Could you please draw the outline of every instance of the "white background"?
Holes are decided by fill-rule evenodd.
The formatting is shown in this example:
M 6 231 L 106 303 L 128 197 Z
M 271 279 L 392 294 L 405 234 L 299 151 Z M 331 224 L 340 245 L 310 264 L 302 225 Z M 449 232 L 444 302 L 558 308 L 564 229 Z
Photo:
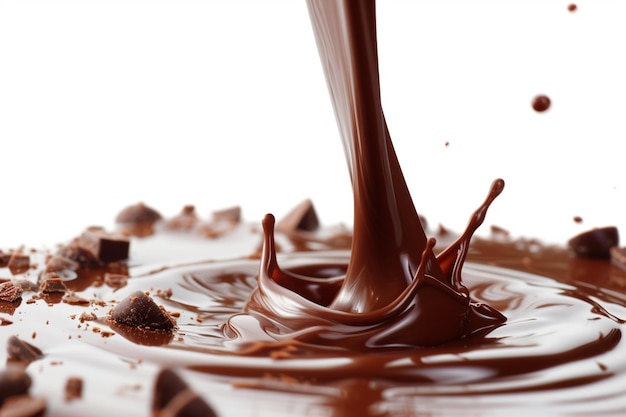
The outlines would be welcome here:
M 240 203 L 246 220 L 255 221 L 268 211 L 280 216 L 305 197 L 313 198 L 323 223 L 352 222 L 350 186 L 343 154 L 304 1 L 126 0 L 0 0 L 0 247 L 49 244 L 71 238 L 89 224 L 111 225 L 119 208 L 142 200 L 169 216 L 186 204 L 195 204 L 205 217 L 213 210 Z M 493 207 L 486 222 L 507 228 L 515 234 L 559 242 L 587 228 L 612 224 L 626 225 L 626 181 L 623 145 L 626 129 L 626 1 L 579 1 L 576 13 L 567 11 L 568 1 L 523 1 L 379 0 L 378 17 L 383 103 L 389 126 L 418 210 L 431 221 L 459 231 L 496 176 L 505 178 L 508 187 Z M 535 113 L 530 104 L 534 95 L 549 94 L 554 105 L 547 113 Z M 585 219 L 581 225 L 573 223 L 574 215 Z

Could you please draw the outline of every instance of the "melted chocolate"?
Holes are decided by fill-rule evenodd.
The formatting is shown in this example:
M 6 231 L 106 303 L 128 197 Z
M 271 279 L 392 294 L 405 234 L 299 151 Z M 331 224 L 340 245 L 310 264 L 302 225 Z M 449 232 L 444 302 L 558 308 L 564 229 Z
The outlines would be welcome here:
M 0 311 L 16 317 L 0 330 L 12 343 L 6 356 L 10 358 L 18 340 L 36 337 L 41 355 L 34 355 L 27 371 L 37 378 L 36 395 L 47 395 L 51 415 L 88 415 L 96 409 L 102 414 L 139 415 L 152 403 L 154 412 L 164 411 L 175 415 L 188 407 L 200 410 L 200 415 L 279 415 L 386 416 L 423 414 L 464 415 L 471 406 L 473 415 L 500 415 L 515 409 L 542 407 L 551 415 L 574 413 L 617 415 L 625 413 L 626 367 L 622 337 L 626 315 L 626 272 L 603 259 L 572 258 L 564 248 L 542 246 L 533 241 L 510 240 L 504 233 L 492 240 L 470 239 L 504 183 L 496 180 L 484 204 L 473 215 L 467 230 L 444 250 L 427 237 L 404 180 L 380 106 L 373 2 L 310 1 L 309 7 L 344 144 L 354 191 L 355 219 L 352 240 L 345 230 L 329 234 L 315 222 L 275 231 L 271 214 L 263 220 L 263 235 L 236 220 L 210 234 L 195 219 L 179 228 L 159 228 L 160 216 L 150 216 L 149 232 L 129 233 L 128 222 L 119 221 L 128 234 L 147 237 L 133 240 L 128 269 L 112 262 L 121 256 L 97 257 L 102 241 L 92 253 L 73 246 L 60 253 L 71 262 L 61 262 L 63 286 L 88 300 L 90 304 L 54 304 L 35 294 L 15 308 Z M 79 399 L 68 405 L 53 396 L 68 374 L 86 381 Z M 25 372 L 0 371 L 0 387 L 19 387 L 10 395 L 27 393 L 31 379 Z M 33 272 L 21 272 L 30 280 L 45 272 L 47 254 L 33 253 Z M 105 285 L 107 272 L 130 277 L 123 285 Z M 133 306 L 138 299 L 149 309 L 136 312 Z M 259 240 L 263 242 L 262 254 L 255 253 Z M 440 233 L 441 243 L 451 235 Z

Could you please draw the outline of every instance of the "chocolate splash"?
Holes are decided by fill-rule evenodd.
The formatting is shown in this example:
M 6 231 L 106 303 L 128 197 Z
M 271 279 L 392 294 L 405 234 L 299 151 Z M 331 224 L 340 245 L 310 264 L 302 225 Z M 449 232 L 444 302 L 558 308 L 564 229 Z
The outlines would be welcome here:
M 253 294 L 247 306 L 247 313 L 256 317 L 264 328 L 271 325 L 280 329 L 272 336 L 281 340 L 293 339 L 313 344 L 347 346 L 359 350 L 375 348 L 437 345 L 466 336 L 475 331 L 499 325 L 505 321 L 504 316 L 489 307 L 474 305 L 461 279 L 461 271 L 472 234 L 482 222 L 487 208 L 504 187 L 502 179 L 494 182 L 489 197 L 477 212 L 462 237 L 437 258 L 433 251 L 435 242 L 427 238 L 412 200 L 392 144 L 381 106 L 377 55 L 375 5 L 373 0 L 363 2 L 310 0 L 308 5 L 337 120 L 343 141 L 353 186 L 354 206 L 354 227 L 350 261 L 336 293 L 337 280 L 327 282 L 281 270 L 277 261 L 274 240 L 274 219 L 269 215 L 264 221 L 264 241 L 258 290 Z M 229 331 L 231 335 L 240 333 L 231 322 Z

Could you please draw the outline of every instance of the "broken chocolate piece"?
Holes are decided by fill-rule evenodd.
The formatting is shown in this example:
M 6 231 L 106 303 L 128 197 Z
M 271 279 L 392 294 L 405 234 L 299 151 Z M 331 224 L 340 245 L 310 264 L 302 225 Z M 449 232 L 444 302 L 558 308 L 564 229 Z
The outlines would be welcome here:
M 146 328 L 154 330 L 173 330 L 175 326 L 175 322 L 166 311 L 157 305 L 151 298 L 141 291 L 135 291 L 119 303 L 111 312 L 111 317 L 115 322 L 126 325 L 136 327 Z
M 0 371 L 0 404 L 3 404 L 3 401 L 10 397 L 20 395 L 27 393 L 31 385 L 31 378 L 24 371 L 21 367 L 10 366 L 3 371 Z
M 11 281 L 7 281 L 0 284 L 0 301 L 11 302 L 16 301 L 21 298 L 23 291 L 21 287 L 17 286 Z
M 124 234 L 142 237 L 148 236 L 153 234 L 154 230 L 153 228 L 156 223 L 162 219 L 161 214 L 152 208 L 141 202 L 140 203 L 126 207 L 116 216 L 116 222 L 120 227 Z
M 0 250 L 0 268 L 2 268 L 7 267 L 11 258 L 11 254 L 10 253 L 6 253 Z
M 80 377 L 69 377 L 66 382 L 65 389 L 65 401 L 71 401 L 77 399 L 82 399 L 83 381 Z
M 184 381 L 174 372 L 170 370 L 162 370 L 157 376 L 152 404 L 152 408 L 153 416 L 192 417 L 217 417 L 216 413 L 202 398 L 192 391 Z
M 95 255 L 89 251 L 77 245 L 77 238 L 75 241 L 68 245 L 63 246 L 58 250 L 57 254 L 68 259 L 77 263 L 82 268 L 90 269 L 91 268 L 96 268 L 101 266 L 101 262 L 99 262 Z
M 44 415 L 47 406 L 45 399 L 37 397 L 37 398 L 26 395 L 21 395 L 8 398 L 2 406 L 0 410 L 0 417 L 39 417 Z
M 29 363 L 41 359 L 44 355 L 42 351 L 35 346 L 20 339 L 16 336 L 11 336 L 7 341 L 7 351 L 8 359 L 15 362 Z
M 171 219 L 167 223 L 167 227 L 171 229 L 178 230 L 184 230 L 182 231 L 190 230 L 194 227 L 199 220 L 195 210 L 195 206 L 191 205 L 186 205 L 179 214 Z
M 104 277 L 104 281 L 107 286 L 114 288 L 121 288 L 127 285 L 128 275 L 122 274 L 109 273 L 105 273 Z
M 231 207 L 215 211 L 212 214 L 212 218 L 214 222 L 226 222 L 237 223 L 241 222 L 241 208 L 242 207 L 238 206 Z
M 8 263 L 8 267 L 11 273 L 15 275 L 23 273 L 29 270 L 30 266 L 30 257 L 27 255 L 19 253 L 13 253 Z
M 71 259 L 58 254 L 57 254 L 50 257 L 47 262 L 44 272 L 60 272 L 68 270 L 72 271 L 76 271 L 80 267 L 79 263 Z
M 286 234 L 298 231 L 313 231 L 319 228 L 319 221 L 315 210 L 311 200 L 307 199 L 301 203 L 285 216 L 281 221 L 276 224 L 276 230 Z
M 130 243 L 127 237 L 122 236 L 109 233 L 103 229 L 98 227 L 90 227 L 78 238 L 78 245 L 83 248 L 92 253 L 98 260 L 106 263 L 128 259 Z
M 55 274 L 57 273 L 50 273 L 44 275 L 49 276 L 41 281 L 40 290 L 41 292 L 46 294 L 55 293 L 64 293 L 68 290 L 62 279 Z
M 610 252 L 611 248 L 619 245 L 619 238 L 618 229 L 612 225 L 610 227 L 596 228 L 580 234 L 572 238 L 568 242 L 568 246 L 574 256 L 579 257 L 607 259 L 611 257 Z

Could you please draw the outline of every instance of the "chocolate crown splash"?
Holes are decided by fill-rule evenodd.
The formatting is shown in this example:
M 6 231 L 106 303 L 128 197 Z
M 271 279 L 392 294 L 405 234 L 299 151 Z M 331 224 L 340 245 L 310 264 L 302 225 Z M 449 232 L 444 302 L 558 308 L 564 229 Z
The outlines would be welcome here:
M 492 308 L 473 304 L 461 280 L 461 270 L 472 234 L 483 221 L 487 208 L 504 187 L 503 180 L 495 180 L 488 198 L 474 215 L 466 232 L 452 246 L 436 257 L 433 251 L 434 241 L 427 239 L 414 206 L 391 141 L 381 106 L 377 56 L 375 6 L 374 1 L 336 1 L 308 0 L 309 9 L 352 179 L 354 200 L 354 227 L 350 261 L 340 286 L 333 279 L 329 282 L 283 271 L 278 266 L 273 238 L 273 217 L 267 217 L 264 222 L 265 240 L 258 288 L 249 301 L 247 311 L 261 321 L 263 329 L 272 328 L 273 337 L 280 339 L 293 339 L 315 344 L 332 345 L 361 349 L 396 346 L 420 346 L 440 344 L 504 322 L 504 317 Z

